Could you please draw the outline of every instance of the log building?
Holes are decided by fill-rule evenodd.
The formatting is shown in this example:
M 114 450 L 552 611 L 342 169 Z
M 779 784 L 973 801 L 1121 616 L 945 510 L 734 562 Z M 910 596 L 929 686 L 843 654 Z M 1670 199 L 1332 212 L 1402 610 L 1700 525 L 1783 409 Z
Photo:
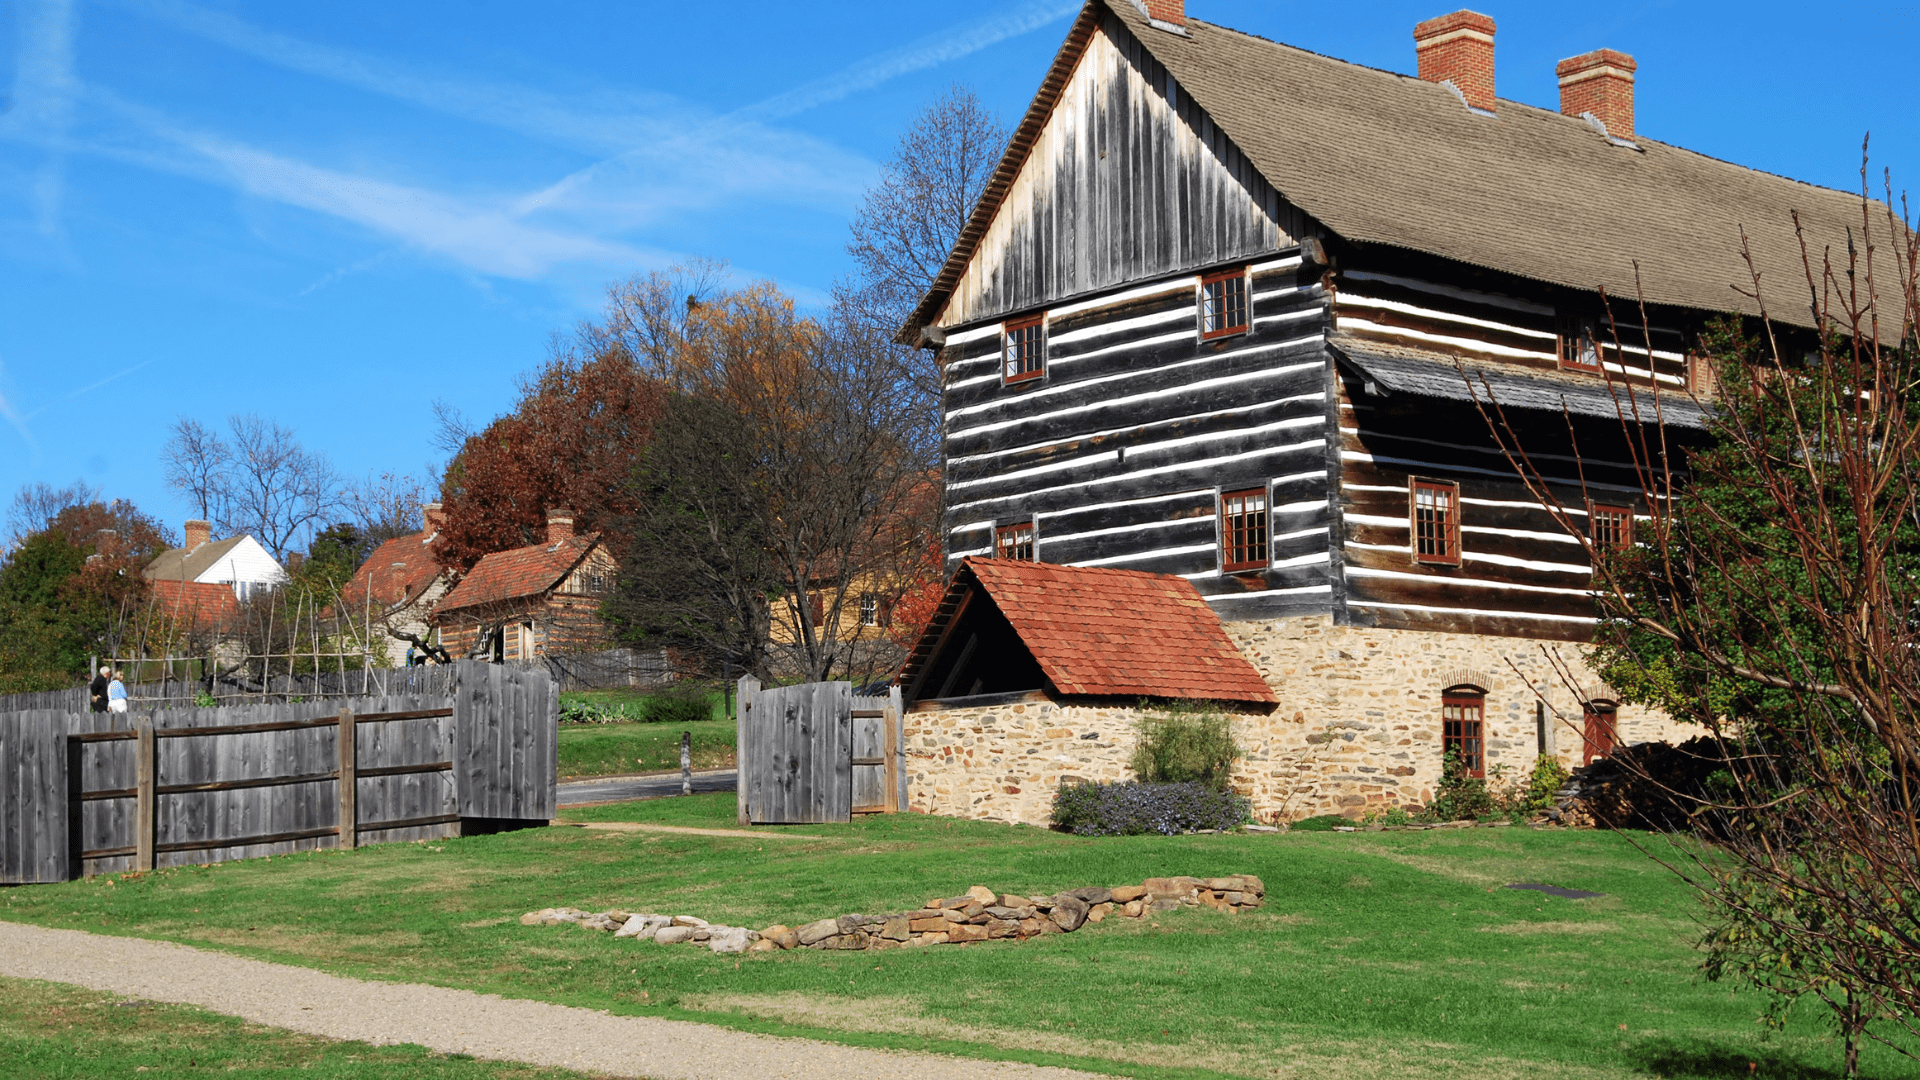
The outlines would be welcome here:
M 1245 786 L 1273 814 L 1423 802 L 1449 748 L 1480 772 L 1552 754 L 1575 763 L 1614 744 L 1670 735 L 1664 718 L 1616 710 L 1611 693 L 1563 646 L 1579 685 L 1567 688 L 1542 651 L 1590 639 L 1595 623 L 1586 550 L 1522 485 L 1476 401 L 1492 398 L 1579 528 L 1600 545 L 1628 544 L 1647 507 L 1626 431 L 1657 422 L 1672 453 L 1700 437 L 1712 389 L 1688 352 L 1707 321 L 1726 312 L 1757 316 L 1742 230 L 1780 319 L 1809 319 L 1792 283 L 1805 281 L 1793 214 L 1812 243 L 1843 250 L 1861 199 L 1727 163 L 1646 137 L 1633 125 L 1634 60 L 1608 48 L 1560 62 L 1558 111 L 1496 96 L 1493 20 L 1466 10 L 1415 27 L 1416 77 L 1351 64 L 1190 18 L 1179 0 L 1089 0 L 1078 16 L 950 259 L 901 335 L 939 353 L 944 372 L 945 540 L 949 568 L 991 557 L 1170 574 L 1189 581 L 1279 696 L 1277 711 L 1248 718 Z M 923 713 L 1013 708 L 913 683 L 959 647 L 938 617 L 906 670 L 906 693 Z M 1033 818 L 993 792 L 1020 785 L 987 771 L 941 782 L 955 794 L 942 812 Z M 1064 707 L 1074 695 L 1039 684 L 1021 708 Z M 1050 776 L 1083 775 L 1071 761 Z

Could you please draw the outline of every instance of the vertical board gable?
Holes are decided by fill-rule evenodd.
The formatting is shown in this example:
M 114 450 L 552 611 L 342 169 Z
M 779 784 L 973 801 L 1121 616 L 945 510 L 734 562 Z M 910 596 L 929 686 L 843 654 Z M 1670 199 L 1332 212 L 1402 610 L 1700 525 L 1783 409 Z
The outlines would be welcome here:
M 949 327 L 998 318 L 1125 283 L 1257 256 L 1291 246 L 1301 231 L 1298 215 L 1115 15 L 1106 13 L 937 321 Z

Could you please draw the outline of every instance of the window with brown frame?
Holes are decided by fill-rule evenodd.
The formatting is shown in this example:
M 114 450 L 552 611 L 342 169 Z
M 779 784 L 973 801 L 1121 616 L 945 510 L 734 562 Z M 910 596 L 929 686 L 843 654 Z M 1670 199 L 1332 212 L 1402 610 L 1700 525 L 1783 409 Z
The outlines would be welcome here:
M 1007 322 L 1005 330 L 1003 356 L 1003 382 L 1010 383 L 1039 378 L 1044 372 L 1043 316 L 1035 316 L 1024 320 Z
M 1596 320 L 1589 318 L 1572 317 L 1563 320 L 1559 336 L 1561 365 L 1563 369 L 1598 373 L 1602 370 L 1598 336 L 1599 328 Z
M 1590 507 L 1590 537 L 1595 547 L 1604 551 L 1622 550 L 1632 545 L 1632 514 L 1630 509 L 1619 507 L 1595 504 Z
M 1264 568 L 1270 564 L 1268 506 L 1267 494 L 1263 488 L 1224 493 L 1221 497 L 1221 523 L 1220 527 L 1222 570 L 1231 573 Z
M 996 528 L 996 558 L 1025 561 L 1036 561 L 1035 527 L 1031 521 Z
M 1249 329 L 1249 307 L 1247 282 L 1244 269 L 1236 269 L 1203 277 L 1200 296 L 1200 326 L 1203 339 L 1242 333 Z
M 1442 710 L 1443 730 L 1443 753 L 1455 754 L 1467 776 L 1485 778 L 1484 694 L 1478 690 L 1462 687 L 1443 692 Z
M 1458 483 L 1412 479 L 1410 492 L 1412 544 L 1413 553 L 1417 561 L 1458 566 L 1460 559 Z

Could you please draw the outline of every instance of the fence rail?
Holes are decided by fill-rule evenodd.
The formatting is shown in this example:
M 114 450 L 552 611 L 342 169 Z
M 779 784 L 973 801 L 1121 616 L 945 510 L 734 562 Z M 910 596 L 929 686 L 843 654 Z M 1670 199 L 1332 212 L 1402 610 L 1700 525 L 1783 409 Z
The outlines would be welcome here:
M 263 679 L 232 676 L 217 679 L 211 691 L 202 679 L 171 676 L 154 681 L 126 683 L 131 710 L 190 707 L 211 697 L 215 705 L 286 703 L 348 697 L 360 698 L 452 694 L 454 665 L 424 665 L 400 668 L 369 668 L 340 672 L 294 672 Z M 632 687 L 648 688 L 666 685 L 678 677 L 665 650 L 614 649 L 596 652 L 549 655 L 529 662 L 509 661 L 506 665 L 517 670 L 544 670 L 560 692 Z M 46 710 L 86 711 L 90 705 L 87 686 L 58 690 L 0 696 L 0 713 Z M 104 663 L 121 665 L 131 671 L 191 667 L 201 660 L 126 661 L 109 658 Z M 303 658 L 273 656 L 274 665 Z
M 102 714 L 56 710 L 0 714 L 0 883 L 56 881 L 79 875 L 253 857 L 321 847 L 438 838 L 509 822 L 546 821 L 555 807 L 557 696 L 545 673 L 461 662 L 447 693 L 333 700 L 324 708 L 311 703 Z

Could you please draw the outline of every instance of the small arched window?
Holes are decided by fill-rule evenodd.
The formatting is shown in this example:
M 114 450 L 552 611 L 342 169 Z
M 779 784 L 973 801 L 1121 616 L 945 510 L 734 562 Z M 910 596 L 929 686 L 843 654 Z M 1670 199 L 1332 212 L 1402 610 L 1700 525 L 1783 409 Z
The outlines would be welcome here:
M 1478 778 L 1485 777 L 1484 690 L 1468 683 L 1447 688 L 1442 694 L 1442 752 L 1457 755 L 1467 775 Z

